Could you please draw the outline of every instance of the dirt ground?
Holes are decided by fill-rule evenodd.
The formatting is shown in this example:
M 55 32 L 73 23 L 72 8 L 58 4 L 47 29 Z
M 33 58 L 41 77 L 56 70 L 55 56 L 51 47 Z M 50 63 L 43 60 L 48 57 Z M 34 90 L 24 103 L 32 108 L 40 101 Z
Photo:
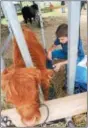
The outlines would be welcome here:
M 55 33 L 57 26 L 58 26 L 63 23 L 68 23 L 68 14 L 67 12 L 65 13 L 59 13 L 59 16 L 57 17 L 49 17 L 43 18 L 44 24 L 45 37 L 46 43 L 46 48 L 48 49 L 54 41 L 55 39 Z M 80 25 L 81 29 L 80 28 L 81 33 L 81 37 L 83 42 L 83 46 L 85 51 L 85 54 L 87 54 L 87 12 L 86 10 L 82 10 L 81 17 Z M 13 48 L 12 43 L 11 41 L 10 46 L 3 56 L 4 56 L 4 57 L 6 61 L 5 61 L 8 67 L 12 62 L 11 63 L 12 59 L 12 54 L 13 50 L 12 50 Z M 60 83 L 59 86 L 59 97 L 67 95 L 63 92 L 62 86 L 60 85 L 64 85 L 64 83 L 65 73 L 63 78 L 62 79 L 61 77 L 57 79 L 56 80 L 57 76 L 56 74 L 56 78 L 54 80 L 53 84 L 58 82 Z M 7 37 L 9 32 L 7 26 L 1 25 L 1 48 L 3 45 L 3 43 L 6 38 Z M 36 25 L 34 23 L 32 26 L 29 24 L 28 23 L 29 28 L 30 28 L 35 32 L 37 37 L 40 41 L 40 43 L 42 43 L 41 32 L 40 28 L 34 26 Z M 61 79 L 61 84 L 59 81 Z M 63 77 L 63 73 L 61 73 L 62 75 Z M 65 70 L 63 69 L 62 69 L 63 71 Z M 57 84 L 56 87 L 58 86 Z M 60 89 L 61 87 L 61 91 Z M 60 74 L 59 75 L 60 77 Z

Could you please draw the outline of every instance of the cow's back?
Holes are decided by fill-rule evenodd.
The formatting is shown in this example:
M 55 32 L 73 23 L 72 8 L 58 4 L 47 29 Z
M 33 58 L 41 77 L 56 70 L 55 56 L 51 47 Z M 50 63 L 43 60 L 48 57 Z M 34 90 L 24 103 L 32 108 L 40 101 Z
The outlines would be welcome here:
M 22 14 L 26 14 L 27 15 L 29 11 L 29 6 L 26 6 L 22 8 Z
M 39 69 L 41 69 L 41 70 L 46 68 L 46 57 L 45 52 L 42 46 L 39 42 L 35 35 L 29 28 L 25 27 L 23 27 L 23 31 L 24 35 L 28 48 L 29 51 L 31 55 L 32 59 L 33 62 L 35 66 Z M 15 66 L 18 66 L 16 67 L 20 66 L 24 67 L 24 62 L 21 55 L 20 51 L 18 47 L 15 38 L 14 41 L 14 59 L 13 57 Z

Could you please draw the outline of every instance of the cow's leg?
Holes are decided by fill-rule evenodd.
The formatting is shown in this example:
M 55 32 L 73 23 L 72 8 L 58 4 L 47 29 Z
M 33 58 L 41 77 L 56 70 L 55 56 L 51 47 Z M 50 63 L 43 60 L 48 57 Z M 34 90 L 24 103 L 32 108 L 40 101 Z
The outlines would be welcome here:
M 27 23 L 27 16 L 26 18 L 23 14 L 24 22 Z
M 32 24 L 32 18 L 29 18 L 30 23 Z
M 34 21 L 36 20 L 36 16 L 33 17 Z
M 27 24 L 27 18 L 24 18 L 25 23 Z
M 24 19 L 24 21 L 27 25 L 27 19 Z

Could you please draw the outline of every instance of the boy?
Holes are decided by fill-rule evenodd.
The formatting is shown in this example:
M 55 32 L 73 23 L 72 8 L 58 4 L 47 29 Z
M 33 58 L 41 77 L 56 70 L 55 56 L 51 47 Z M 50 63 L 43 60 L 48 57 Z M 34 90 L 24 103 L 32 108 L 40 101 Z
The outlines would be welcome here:
M 67 59 L 68 57 L 68 25 L 66 24 L 62 24 L 57 28 L 56 33 L 56 39 L 54 43 L 51 47 L 52 48 L 49 48 L 48 52 L 48 56 L 47 56 L 49 60 L 60 59 L 66 60 L 65 61 L 58 63 L 54 65 L 54 70 L 57 71 L 59 70 L 62 65 L 63 67 L 63 65 L 68 63 Z M 85 55 L 84 56 L 84 51 L 82 46 L 82 42 L 80 38 L 79 39 L 78 47 L 77 62 L 79 62 L 83 59 Z M 61 45 L 62 49 L 56 50 L 56 49 L 58 45 Z

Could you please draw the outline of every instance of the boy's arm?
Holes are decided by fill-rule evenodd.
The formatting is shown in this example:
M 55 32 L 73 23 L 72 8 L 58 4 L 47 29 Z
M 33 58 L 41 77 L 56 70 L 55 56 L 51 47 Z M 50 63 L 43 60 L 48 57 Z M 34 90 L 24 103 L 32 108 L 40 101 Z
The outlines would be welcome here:
M 52 52 L 57 46 L 54 44 L 48 49 L 48 52 Z
M 62 66 L 68 63 L 68 60 L 64 60 L 66 61 L 60 62 L 60 63 Z
M 54 44 L 47 50 L 49 51 L 53 51 L 57 46 Z
M 52 60 L 52 51 L 57 47 L 54 43 L 48 50 L 47 57 L 49 60 Z
M 54 70 L 57 72 L 58 72 L 61 67 L 62 66 L 68 63 L 68 60 L 64 60 L 66 61 L 60 62 L 58 63 L 53 65 Z
M 48 53 L 47 58 L 50 60 L 52 60 L 52 52 L 55 48 L 56 49 L 57 46 L 60 45 L 60 42 L 57 37 L 56 40 L 55 40 L 53 45 L 48 49 Z

